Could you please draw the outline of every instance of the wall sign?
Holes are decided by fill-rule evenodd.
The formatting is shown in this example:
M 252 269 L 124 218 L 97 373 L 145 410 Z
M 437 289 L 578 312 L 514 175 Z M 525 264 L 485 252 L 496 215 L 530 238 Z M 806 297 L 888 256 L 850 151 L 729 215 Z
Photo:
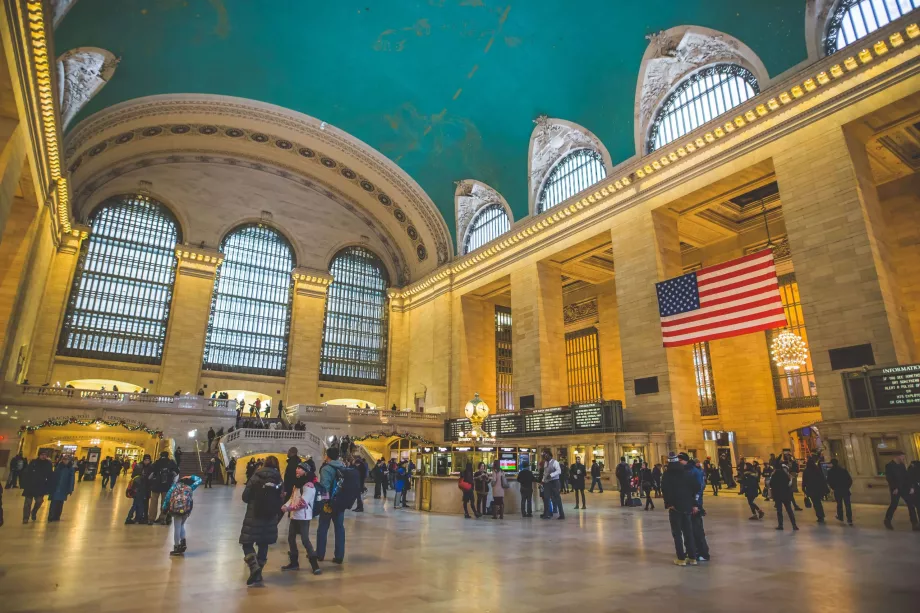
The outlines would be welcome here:
M 851 416 L 855 418 L 894 415 L 920 414 L 920 364 L 914 364 L 875 369 L 866 369 L 842 374 Z

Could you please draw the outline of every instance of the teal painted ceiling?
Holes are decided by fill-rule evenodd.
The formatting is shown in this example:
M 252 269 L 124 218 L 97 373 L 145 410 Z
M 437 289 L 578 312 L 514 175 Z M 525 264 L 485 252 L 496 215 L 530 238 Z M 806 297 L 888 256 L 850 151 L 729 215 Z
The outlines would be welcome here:
M 57 53 L 79 46 L 103 47 L 122 59 L 113 78 L 77 119 L 116 103 L 147 95 L 174 93 L 223 94 L 269 102 L 316 117 L 356 136 L 396 162 L 428 192 L 454 233 L 454 181 L 472 177 L 490 185 L 506 196 L 517 220 L 528 214 L 527 158 L 534 117 L 544 114 L 578 123 L 595 133 L 608 149 L 615 164 L 634 154 L 633 108 L 639 64 L 647 46 L 646 34 L 680 25 L 699 25 L 728 33 L 752 47 L 773 77 L 805 59 L 804 0 L 332 0 L 78 0 L 56 31 Z

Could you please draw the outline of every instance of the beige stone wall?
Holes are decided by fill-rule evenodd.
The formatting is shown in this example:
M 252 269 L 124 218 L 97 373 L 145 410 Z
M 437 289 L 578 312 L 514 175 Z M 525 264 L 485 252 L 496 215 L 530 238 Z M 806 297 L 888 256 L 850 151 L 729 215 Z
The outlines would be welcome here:
M 285 391 L 285 404 L 289 406 L 296 404 L 314 404 L 318 402 L 318 393 L 320 354 L 323 336 L 326 295 L 326 285 L 297 282 L 293 303 L 292 322 L 288 356 L 287 384 Z
M 496 407 L 495 348 L 494 303 L 471 296 L 460 296 L 454 301 L 455 322 L 453 328 L 455 351 L 456 358 L 453 362 L 454 380 L 458 382 L 454 389 L 451 405 L 462 410 L 475 393 L 479 393 L 482 400 L 494 411 Z
M 387 408 L 395 403 L 399 409 L 414 406 L 413 397 L 408 393 L 407 384 L 409 353 L 409 333 L 407 323 L 410 317 L 403 309 L 403 302 L 402 298 L 391 296 L 390 301 L 388 349 L 388 365 Z
M 452 296 L 447 292 L 407 312 L 407 354 L 406 397 L 407 405 L 411 406 L 416 395 L 424 395 L 426 411 L 448 410 L 449 407 L 455 410 L 455 417 L 459 415 L 463 408 L 450 407 L 451 390 L 451 357 L 453 351 L 452 316 Z
M 889 236 L 890 253 L 896 270 L 902 297 L 902 301 L 914 340 L 915 347 L 920 347 L 920 173 L 915 173 L 903 179 L 879 186 L 879 195 Z
M 597 286 L 598 318 L 597 327 L 598 331 L 602 390 L 604 399 L 625 401 L 625 390 L 623 364 L 620 336 L 620 323 L 617 304 L 616 283 L 612 281 Z

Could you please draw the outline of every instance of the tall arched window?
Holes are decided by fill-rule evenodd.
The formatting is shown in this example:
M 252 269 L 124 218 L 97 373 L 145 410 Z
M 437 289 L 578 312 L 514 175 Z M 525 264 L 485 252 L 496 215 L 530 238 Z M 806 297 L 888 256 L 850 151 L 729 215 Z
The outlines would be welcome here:
M 494 203 L 479 210 L 469 225 L 463 247 L 463 255 L 472 252 L 510 230 L 510 220 L 502 204 Z
M 382 261 L 372 252 L 360 246 L 352 246 L 342 250 L 333 258 L 330 272 L 334 279 L 328 290 L 320 368 L 320 380 L 384 385 L 386 381 L 388 326 L 388 276 Z
M 834 10 L 829 20 L 827 34 L 825 38 L 825 53 L 830 55 L 875 31 L 915 9 L 920 8 L 920 0 L 840 0 Z
M 277 231 L 261 224 L 252 224 L 237 228 L 225 237 L 220 247 L 225 259 L 217 271 L 204 353 L 203 368 L 209 370 L 278 376 L 283 376 L 286 372 L 291 313 L 294 259 L 293 251 L 287 240 Z
M 715 118 L 742 104 L 759 93 L 759 87 L 756 77 L 744 67 L 733 64 L 717 64 L 698 71 L 677 85 L 664 101 L 650 126 L 647 147 L 649 153 L 685 135 Z
M 600 181 L 606 177 L 606 170 L 601 155 L 595 151 L 588 149 L 581 149 L 570 153 L 561 159 L 553 169 L 545 181 L 538 200 L 537 213 L 541 213 L 560 204 L 569 198 Z
M 161 204 L 143 195 L 114 197 L 94 211 L 90 220 L 92 234 L 83 243 L 57 352 L 62 355 L 156 364 L 161 362 L 177 264 L 175 249 L 181 238 L 177 222 L 171 213 Z

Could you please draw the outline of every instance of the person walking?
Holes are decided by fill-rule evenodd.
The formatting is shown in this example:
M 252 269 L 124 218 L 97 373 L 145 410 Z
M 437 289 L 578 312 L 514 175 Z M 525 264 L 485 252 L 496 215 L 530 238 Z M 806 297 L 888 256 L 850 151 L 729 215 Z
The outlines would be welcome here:
M 292 484 L 293 490 L 290 498 L 281 509 L 283 513 L 288 513 L 290 518 L 288 533 L 289 557 L 289 563 L 281 567 L 281 571 L 294 571 L 299 570 L 299 553 L 297 542 L 299 536 L 307 553 L 308 560 L 314 575 L 321 574 L 316 553 L 310 540 L 310 522 L 313 517 L 316 505 L 315 474 L 306 463 L 302 463 L 297 466 L 294 480 Z
M 44 496 L 48 495 L 51 491 L 53 471 L 53 466 L 46 451 L 43 449 L 39 451 L 38 458 L 29 463 L 24 470 L 21 480 L 22 494 L 24 498 L 23 513 L 23 524 L 28 523 L 29 519 L 36 521 L 38 512 L 44 502 Z
M 652 472 L 654 483 L 655 492 L 657 498 L 661 498 L 661 480 L 663 472 L 661 464 L 655 464 Z
M 885 516 L 884 524 L 887 529 L 894 530 L 892 519 L 901 499 L 903 499 L 907 506 L 910 520 L 914 531 L 920 531 L 914 500 L 917 490 L 911 484 L 905 461 L 905 454 L 900 451 L 894 451 L 892 460 L 885 466 L 885 476 L 890 490 L 890 504 Z
M 179 473 L 178 467 L 174 461 L 170 459 L 167 451 L 162 451 L 158 460 L 153 464 L 148 479 L 150 495 L 147 519 L 149 524 L 157 523 L 163 525 L 170 525 L 169 515 L 161 511 L 161 506 L 165 496 L 175 481 Z
M 406 500 L 408 489 L 408 471 L 405 460 L 404 460 L 398 464 L 395 481 L 394 482 L 395 489 L 394 502 L 394 508 L 404 508 L 408 506 Z
M 708 469 L 708 474 L 707 474 L 709 482 L 711 485 L 714 496 L 718 496 L 721 484 L 721 480 L 720 471 L 714 467 L 710 465 Z
M 836 518 L 839 522 L 844 520 L 844 506 L 845 508 L 847 525 L 853 526 L 853 519 L 851 501 L 851 489 L 853 481 L 851 476 L 845 467 L 841 467 L 837 458 L 831 459 L 831 466 L 827 473 L 826 480 L 828 487 L 833 491 L 836 504 Z
M 540 516 L 543 519 L 552 519 L 554 510 L 558 511 L 559 515 L 558 520 L 565 520 L 564 510 L 562 506 L 559 481 L 561 476 L 561 468 L 559 462 L 553 458 L 551 451 L 546 448 L 542 453 L 544 465 L 543 476 L 542 481 L 544 493 L 544 514 Z
M 82 481 L 84 477 L 86 469 L 87 464 L 85 456 L 77 462 L 78 483 Z
M 824 474 L 820 466 L 818 466 L 816 457 L 812 456 L 807 459 L 806 467 L 803 473 L 802 486 L 806 497 L 806 501 L 810 501 L 816 515 L 818 523 L 825 523 L 825 515 L 822 502 L 825 496 L 829 491 Z
M 698 484 L 695 478 L 681 465 L 678 454 L 671 451 L 668 455 L 668 465 L 662 476 L 662 487 L 663 503 L 668 512 L 670 527 L 675 546 L 676 556 L 674 563 L 679 566 L 697 565 L 697 555 L 690 516 L 699 510 L 695 505 L 695 495 L 698 489 Z
M 771 478 L 775 468 L 775 455 L 771 453 L 771 459 L 764 465 L 762 473 L 764 483 L 762 491 L 765 501 L 770 501 L 771 499 L 770 486 L 769 488 Z
M 148 508 L 150 492 L 150 476 L 153 470 L 152 463 L 152 459 L 149 454 L 145 454 L 140 464 L 136 466 L 132 474 L 132 478 L 129 484 L 128 489 L 133 491 L 132 505 L 124 524 L 147 524 Z
M 48 522 L 60 521 L 63 508 L 65 502 L 74 489 L 76 471 L 72 461 L 72 457 L 68 454 L 64 454 L 54 469 L 49 497 L 50 503 Z
M 246 582 L 247 586 L 263 584 L 262 569 L 267 562 L 268 547 L 277 542 L 279 521 L 283 500 L 284 487 L 276 456 L 269 456 L 262 467 L 254 473 L 247 483 L 242 494 L 242 499 L 247 505 L 239 539 L 244 555 L 244 560 L 250 572 Z
M 108 470 L 109 478 L 109 487 L 110 491 L 113 491 L 118 477 L 121 473 L 123 466 L 121 461 L 116 457 L 110 461 Z
M 356 507 L 353 512 L 364 512 L 364 504 L 363 500 L 367 490 L 365 485 L 368 474 L 368 467 L 366 461 L 361 457 L 356 457 L 353 464 L 358 472 L 359 480 L 359 494 L 356 503 Z M 410 485 L 411 483 L 411 471 L 407 468 L 407 477 Z
M 101 463 L 99 469 L 99 473 L 101 476 L 101 486 L 104 491 L 108 483 L 109 479 L 109 467 L 111 463 L 110 455 L 106 457 Z
M 475 499 L 475 486 L 476 480 L 473 471 L 471 462 L 467 462 L 466 466 L 460 478 L 458 485 L 462 492 L 462 502 L 464 511 L 464 515 L 467 519 L 471 518 L 468 506 L 471 507 L 476 518 L 480 517 L 477 503 Z
M 775 530 L 783 530 L 783 511 L 784 507 L 789 518 L 794 532 L 799 529 L 797 525 L 792 505 L 793 496 L 792 487 L 792 478 L 788 472 L 787 468 L 780 460 L 776 460 L 776 464 L 770 479 L 770 490 L 776 511 L 778 524 Z
M 183 556 L 187 548 L 185 526 L 193 508 L 193 492 L 202 482 L 199 476 L 192 475 L 179 478 L 171 487 L 164 497 L 162 509 L 173 520 L 174 540 L 174 547 L 169 556 Z
M 576 455 L 574 464 L 570 467 L 569 472 L 572 488 L 575 494 L 575 509 L 578 509 L 579 493 L 581 498 L 581 509 L 586 509 L 585 492 L 585 488 L 587 469 L 581 461 L 580 457 Z
M 535 481 L 535 477 L 529 466 L 529 464 L 526 460 L 522 462 L 521 469 L 518 474 L 517 479 L 520 488 L 521 504 L 521 516 L 525 518 L 532 517 L 533 488 Z
M 339 472 L 345 469 L 345 465 L 339 458 L 339 448 L 334 446 L 327 449 L 319 477 L 321 485 L 331 498 L 329 502 L 324 504 L 318 523 L 316 553 L 319 561 L 323 561 L 325 557 L 329 526 L 333 524 L 335 541 L 333 563 L 342 564 L 344 560 L 346 535 L 344 524 L 344 509 L 337 510 L 332 507 L 332 498 L 336 494 L 334 488 Z
M 207 433 L 208 446 L 207 449 L 208 453 L 210 453 L 213 447 L 213 442 L 216 436 L 213 427 L 210 427 Z
M 631 470 L 624 455 L 621 459 L 615 470 L 615 476 L 617 480 L 620 494 L 620 506 L 631 506 Z
M 748 520 L 762 520 L 764 516 L 764 512 L 760 508 L 755 502 L 756 497 L 761 493 L 761 489 L 759 485 L 760 480 L 758 475 L 754 472 L 753 468 L 749 465 L 741 482 L 741 490 L 746 496 L 752 515 Z
M 654 510 L 655 506 L 652 498 L 651 493 L 654 488 L 654 478 L 653 471 L 649 468 L 647 463 L 643 463 L 640 472 L 639 478 L 640 486 L 645 495 L 646 499 L 645 510 Z
M 213 488 L 212 483 L 217 471 L 217 459 L 212 457 L 208 463 L 205 468 L 205 488 Z
M 601 473 L 601 469 L 596 459 L 592 459 L 592 464 L 590 468 L 590 472 L 592 480 L 591 485 L 589 489 L 590 493 L 594 493 L 595 486 L 599 487 L 599 493 L 603 493 L 603 487 L 600 478 Z
M 560 480 L 560 489 L 562 494 L 566 494 L 570 492 L 570 473 L 569 466 L 565 458 L 560 458 L 559 463 L 561 471 Z
M 477 517 L 482 516 L 487 514 L 488 508 L 487 501 L 488 503 L 489 484 L 491 479 L 484 462 L 480 462 L 474 475 L 475 482 L 476 504 Z
M 235 457 L 231 457 L 226 469 L 227 475 L 227 480 L 225 485 L 236 485 L 237 481 L 235 477 L 237 463 L 237 459 Z
M 493 498 L 492 507 L 492 519 L 504 519 L 504 500 L 505 490 L 510 488 L 506 477 L 500 466 L 500 460 L 494 460 L 490 477 L 490 482 L 492 489 Z
M 21 479 L 20 477 L 26 465 L 26 463 L 21 453 L 17 453 L 10 462 L 10 471 L 6 486 L 6 489 L 19 489 L 18 482 L 21 486 Z
M 706 487 L 706 479 L 699 460 L 691 460 L 685 452 L 678 454 L 678 460 L 696 481 L 697 487 L 695 495 L 695 504 L 697 511 L 692 513 L 690 517 L 695 547 L 697 561 L 709 562 L 711 557 L 705 533 L 704 520 L 706 513 L 703 503 L 703 498 Z

